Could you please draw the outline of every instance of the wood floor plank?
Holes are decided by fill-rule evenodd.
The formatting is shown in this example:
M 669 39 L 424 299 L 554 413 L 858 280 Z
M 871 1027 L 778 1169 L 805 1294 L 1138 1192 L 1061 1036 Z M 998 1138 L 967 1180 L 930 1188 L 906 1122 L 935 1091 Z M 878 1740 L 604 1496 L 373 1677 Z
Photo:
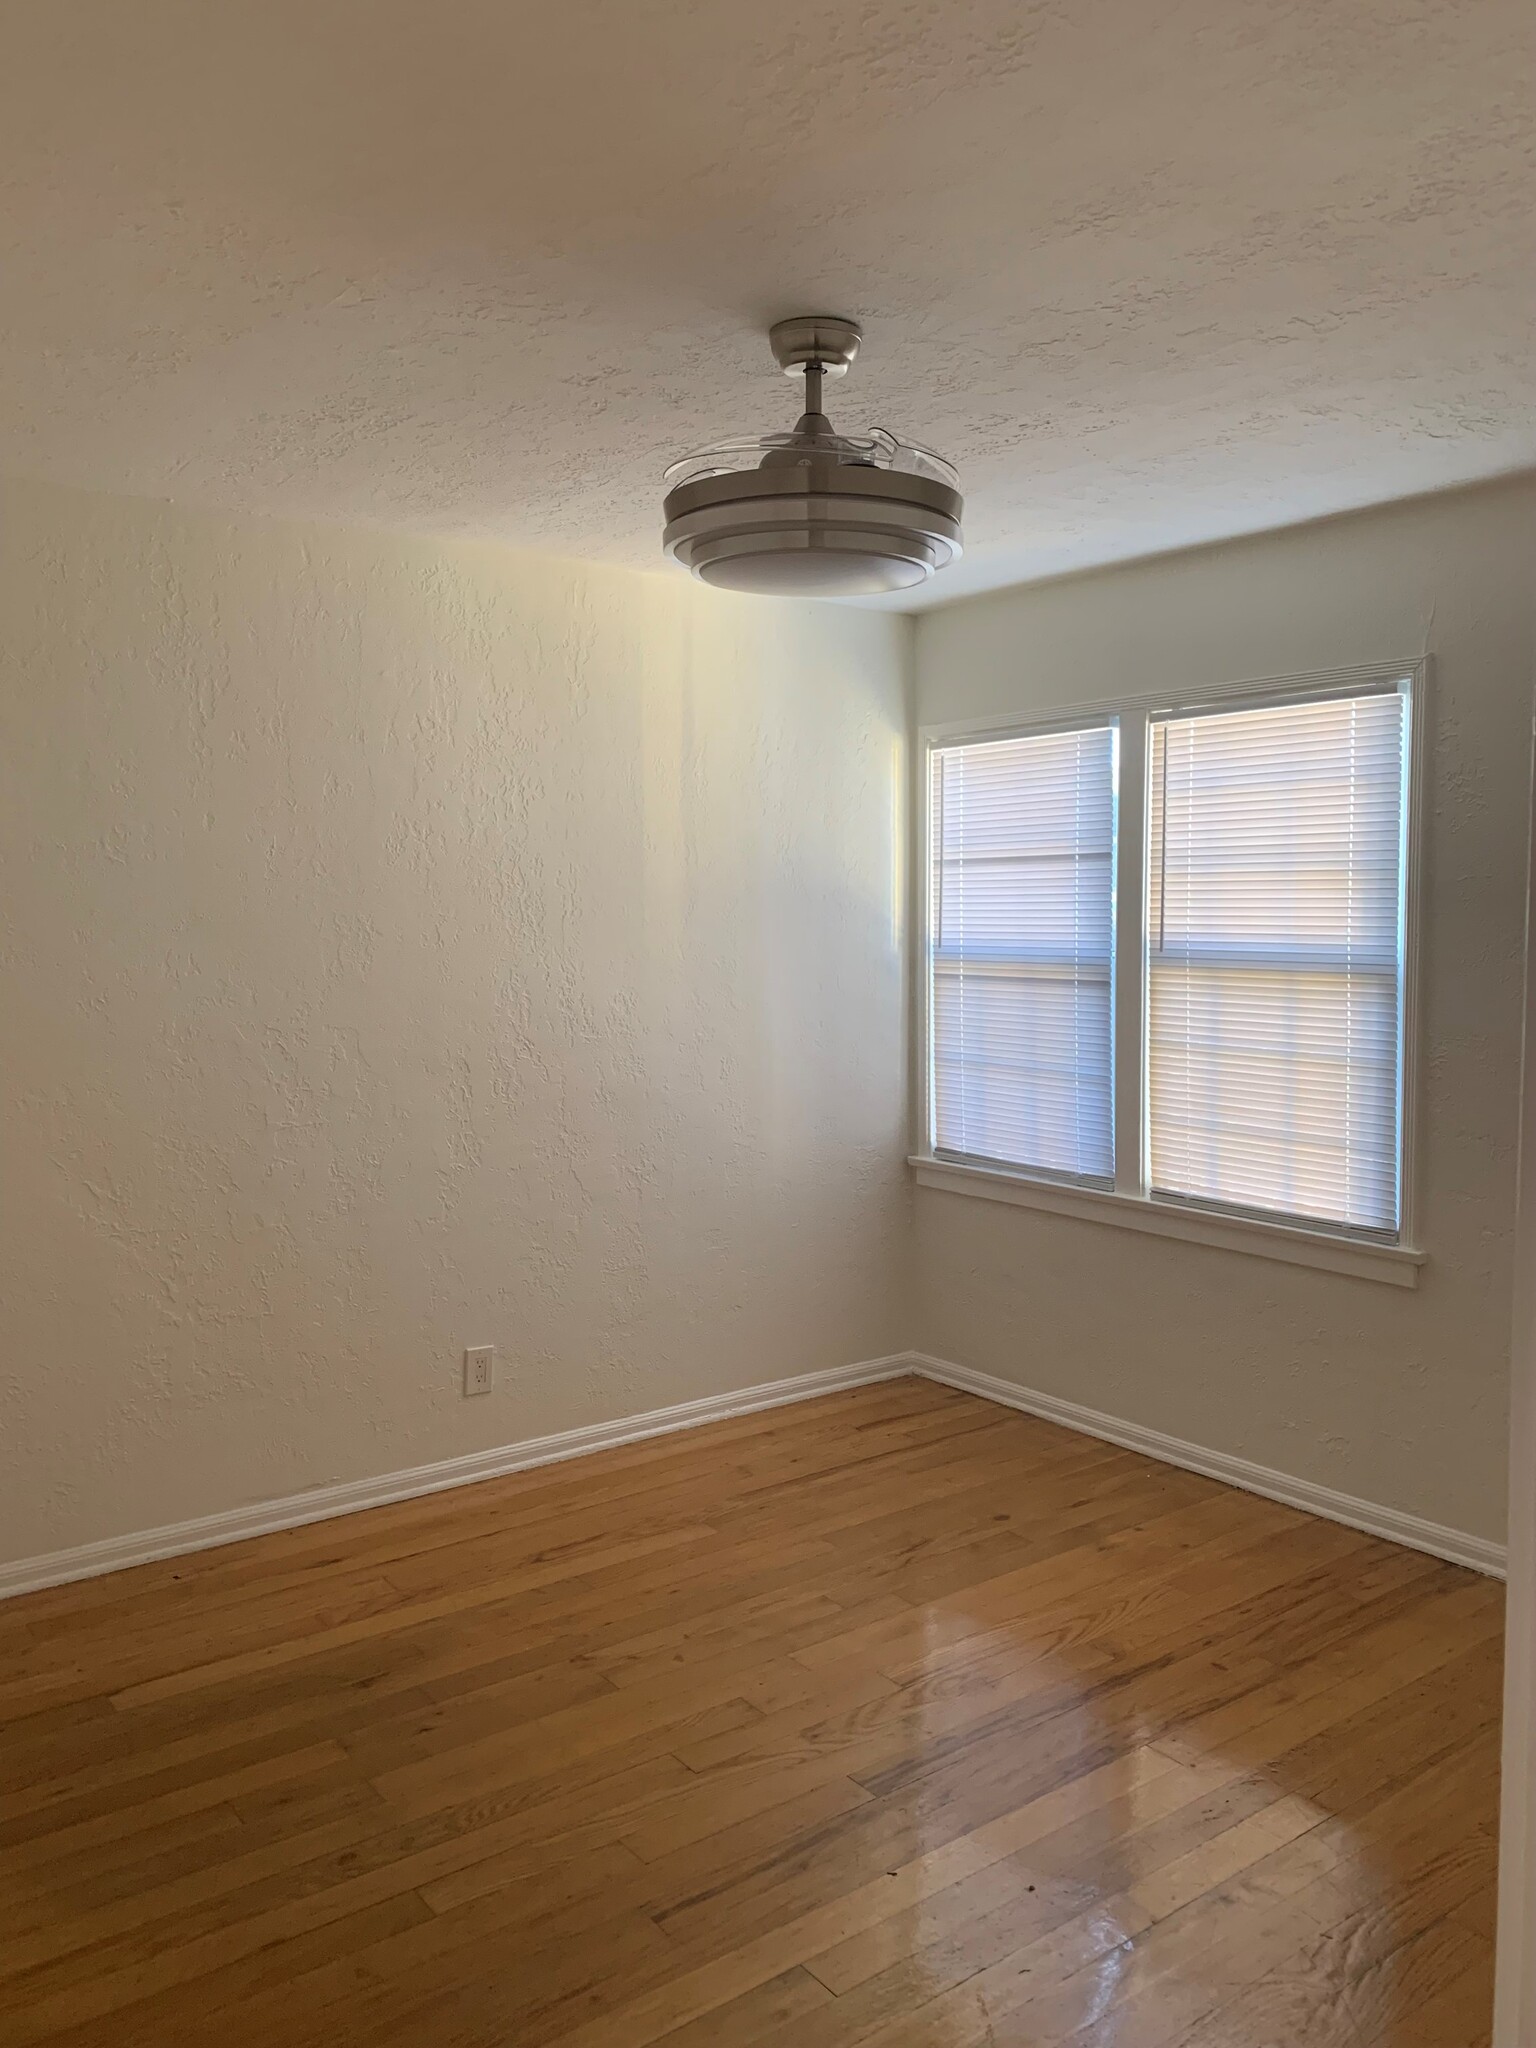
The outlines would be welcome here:
M 1498 1588 L 1447 1565 L 926 1382 L 898 1380 L 18 1600 L 0 1608 L 0 2035 L 10 2048 L 268 2048 L 649 2048 L 1290 2048 L 1486 2048 L 1494 1870 L 1501 1612 Z

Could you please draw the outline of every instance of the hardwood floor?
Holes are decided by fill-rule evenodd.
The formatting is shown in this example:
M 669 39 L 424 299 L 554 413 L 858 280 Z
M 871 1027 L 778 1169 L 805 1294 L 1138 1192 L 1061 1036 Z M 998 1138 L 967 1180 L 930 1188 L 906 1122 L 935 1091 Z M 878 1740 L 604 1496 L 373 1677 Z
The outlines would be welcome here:
M 1452 1567 L 924 1382 L 901 1380 L 10 1602 L 0 1610 L 0 2043 L 102 2048 L 393 2043 L 422 2048 L 848 2048 L 1474 2048 L 1489 2038 L 1501 1589 Z

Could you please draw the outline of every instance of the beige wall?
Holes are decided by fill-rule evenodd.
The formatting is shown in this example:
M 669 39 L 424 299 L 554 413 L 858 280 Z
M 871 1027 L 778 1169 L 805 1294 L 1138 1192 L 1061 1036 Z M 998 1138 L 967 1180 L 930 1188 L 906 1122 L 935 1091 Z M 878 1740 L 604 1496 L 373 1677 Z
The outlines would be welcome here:
M 0 1560 L 18 1557 L 887 1352 L 909 1341 L 899 840 L 910 624 L 892 617 L 717 597 L 683 581 L 473 548 L 188 517 L 144 504 L 12 487 L 0 503 L 0 1050 L 6 1108 L 0 1271 Z M 459 1352 L 477 1341 L 500 1347 L 502 1377 L 488 1400 L 459 1397 Z
M 971 1368 L 1484 1537 L 1503 1538 L 1531 691 L 1535 653 L 1536 486 L 1528 482 L 1462 493 L 962 604 L 924 616 L 918 627 L 918 721 L 1062 708 L 1108 697 L 1433 655 L 1422 1009 L 1420 1234 L 1430 1260 L 1416 1292 L 928 1189 L 916 1193 L 921 1348 Z
M 1435 659 L 1426 903 L 1420 1200 L 1429 1264 L 1415 1292 L 923 1189 L 907 1187 L 901 908 L 911 622 L 852 611 L 724 599 L 686 583 L 481 548 L 213 520 L 136 503 L 10 486 L 0 498 L 0 1040 L 5 1110 L 0 1247 L 0 1562 L 916 1345 L 961 1364 L 1489 1538 L 1502 1536 L 1536 485 L 1491 488 L 954 606 L 918 622 L 919 718 L 930 722 L 1433 652 Z M 459 1351 L 477 1341 L 500 1347 L 497 1392 L 460 1398 Z

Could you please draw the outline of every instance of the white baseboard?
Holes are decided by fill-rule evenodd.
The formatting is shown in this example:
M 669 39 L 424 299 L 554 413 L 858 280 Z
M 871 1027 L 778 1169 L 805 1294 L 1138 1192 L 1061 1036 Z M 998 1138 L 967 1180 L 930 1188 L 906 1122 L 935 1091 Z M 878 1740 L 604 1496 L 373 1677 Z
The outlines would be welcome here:
M 904 1353 L 830 1369 L 453 1458 L 376 1477 L 319 1487 L 286 1497 L 0 1565 L 0 1599 L 445 1490 L 724 1419 L 800 1402 L 844 1389 L 913 1374 L 912 1358 Z
M 1507 1553 L 1503 1545 L 1325 1487 L 1113 1416 L 924 1354 L 909 1354 L 909 1369 L 925 1377 L 1151 1457 L 1492 1576 L 1502 1577 Z
M 1505 1572 L 1505 1546 L 1389 1508 L 918 1352 L 905 1352 L 774 1382 L 362 1480 L 344 1482 L 191 1520 L 0 1565 L 0 1599 L 457 1487 L 716 1421 L 804 1401 L 840 1390 L 908 1375 L 920 1376 L 1309 1512 L 1494 1576 Z

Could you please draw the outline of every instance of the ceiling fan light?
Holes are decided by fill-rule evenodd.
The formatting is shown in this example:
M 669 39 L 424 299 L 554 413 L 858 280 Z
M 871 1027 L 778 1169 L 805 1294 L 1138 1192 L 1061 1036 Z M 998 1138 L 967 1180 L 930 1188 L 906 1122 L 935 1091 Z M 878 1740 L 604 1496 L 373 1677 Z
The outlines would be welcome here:
M 944 459 L 881 428 L 860 436 L 837 433 L 820 409 L 823 376 L 845 370 L 859 347 L 855 324 L 826 315 L 779 322 L 769 336 L 785 374 L 806 377 L 806 408 L 793 431 L 733 441 L 682 459 L 666 472 L 664 550 L 701 580 L 716 586 L 758 594 L 820 596 L 870 595 L 920 586 L 960 554 L 962 502 L 954 470 Z

